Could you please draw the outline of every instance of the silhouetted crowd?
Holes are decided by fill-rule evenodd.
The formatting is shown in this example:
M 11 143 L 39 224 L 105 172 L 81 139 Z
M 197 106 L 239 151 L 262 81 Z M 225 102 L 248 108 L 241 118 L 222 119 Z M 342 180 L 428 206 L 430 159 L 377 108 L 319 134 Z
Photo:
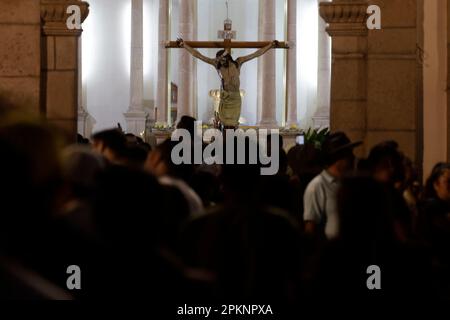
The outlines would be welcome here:
M 286 153 L 281 143 L 279 150 L 269 150 L 279 155 L 280 165 L 277 175 L 265 176 L 260 175 L 261 164 L 174 165 L 171 154 L 177 143 L 168 139 L 153 148 L 139 137 L 113 129 L 94 134 L 89 140 L 79 136 L 76 144 L 69 145 L 60 132 L 44 124 L 22 121 L 11 121 L 0 125 L 0 175 L 3 188 L 0 195 L 0 297 L 8 299 L 143 299 L 155 297 L 153 301 L 176 301 L 182 303 L 274 303 L 296 311 L 315 301 L 366 299 L 370 301 L 417 300 L 449 301 L 450 294 L 450 164 L 438 163 L 423 186 L 416 165 L 403 154 L 396 142 L 386 141 L 374 146 L 363 160 L 353 156 L 360 143 L 352 142 L 343 132 L 330 133 L 322 144 L 308 143 L 294 146 Z M 67 266 L 78 265 L 81 271 L 81 290 L 67 290 Z M 377 265 L 381 271 L 381 290 L 368 290 L 368 266 Z M 193 119 L 185 117 L 178 126 L 193 132 Z M 246 140 L 246 146 L 251 150 L 252 141 Z

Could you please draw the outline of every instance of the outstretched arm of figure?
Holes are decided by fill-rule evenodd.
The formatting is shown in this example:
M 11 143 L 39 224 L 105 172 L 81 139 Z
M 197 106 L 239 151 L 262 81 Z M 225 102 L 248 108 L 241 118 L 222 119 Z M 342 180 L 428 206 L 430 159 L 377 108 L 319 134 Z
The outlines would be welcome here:
M 246 56 L 240 57 L 236 60 L 240 66 L 242 64 L 252 60 L 261 56 L 271 49 L 277 47 L 278 43 L 278 41 L 273 41 L 273 42 L 265 47 L 262 48 L 252 54 Z
M 181 38 L 177 39 L 177 42 L 180 48 L 184 48 L 185 49 L 193 56 L 205 62 L 214 66 L 215 66 L 215 59 L 210 58 L 203 55 L 197 50 L 193 48 L 186 44 Z

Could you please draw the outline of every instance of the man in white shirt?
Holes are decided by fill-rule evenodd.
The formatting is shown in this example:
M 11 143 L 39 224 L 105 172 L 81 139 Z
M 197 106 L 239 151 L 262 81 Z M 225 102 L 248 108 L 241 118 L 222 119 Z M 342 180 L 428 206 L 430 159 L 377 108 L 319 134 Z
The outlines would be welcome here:
M 314 235 L 323 232 L 327 239 L 337 238 L 339 231 L 339 223 L 336 198 L 339 187 L 339 180 L 353 169 L 355 157 L 352 150 L 363 143 L 361 142 L 351 143 L 350 139 L 342 132 L 337 132 L 329 136 L 324 143 L 322 147 L 325 163 L 325 170 L 311 181 L 306 190 L 304 196 L 304 211 L 305 231 L 307 234 Z

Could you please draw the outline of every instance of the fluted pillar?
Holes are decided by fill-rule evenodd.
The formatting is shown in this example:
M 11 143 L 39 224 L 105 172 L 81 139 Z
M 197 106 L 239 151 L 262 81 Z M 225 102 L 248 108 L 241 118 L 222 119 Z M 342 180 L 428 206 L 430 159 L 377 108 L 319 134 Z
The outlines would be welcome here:
M 262 57 L 258 66 L 258 125 L 262 127 L 269 127 L 267 128 L 277 127 L 276 114 L 276 58 L 274 50 L 271 50 Z M 259 20 L 260 36 L 260 41 L 273 41 L 276 37 L 276 11 L 275 0 L 260 0 L 260 16 Z
M 287 126 L 294 126 L 298 125 L 297 112 L 297 0 L 288 0 L 287 35 L 287 39 L 289 43 L 290 49 L 288 50 L 287 63 Z
M 137 135 L 141 135 L 145 130 L 146 115 L 143 108 L 143 84 L 144 80 L 143 71 L 143 0 L 132 0 L 131 19 L 131 48 L 130 71 L 130 105 L 125 117 L 127 124 L 127 132 Z
M 185 50 L 179 50 L 179 74 L 178 95 L 178 99 L 177 122 L 185 115 L 194 116 L 194 88 L 195 88 L 193 79 L 194 69 L 194 58 Z M 180 1 L 179 18 L 179 33 L 180 37 L 187 41 L 194 39 L 194 14 L 195 16 L 194 5 L 195 1 L 191 1 L 182 0 Z
M 168 18 L 169 12 L 168 0 L 159 0 L 159 24 L 158 45 L 158 79 L 156 97 L 157 118 L 156 121 L 160 123 L 166 123 L 168 119 L 168 87 L 168 51 L 165 47 L 165 43 L 168 39 L 169 23 Z

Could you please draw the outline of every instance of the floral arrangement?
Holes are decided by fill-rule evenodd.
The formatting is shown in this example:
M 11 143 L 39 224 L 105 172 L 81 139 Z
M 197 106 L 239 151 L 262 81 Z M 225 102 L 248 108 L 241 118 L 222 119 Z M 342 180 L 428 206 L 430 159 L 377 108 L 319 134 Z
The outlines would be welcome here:
M 280 131 L 286 133 L 301 133 L 303 131 L 298 125 L 294 124 L 292 124 L 292 125 L 281 128 Z
M 153 129 L 161 131 L 171 130 L 173 128 L 167 124 L 168 123 L 160 122 L 156 122 L 153 127 Z
M 330 135 L 330 128 L 316 129 L 309 128 L 304 134 L 305 138 L 305 144 L 310 144 L 315 146 L 316 148 L 321 149 L 321 147 L 326 138 Z

